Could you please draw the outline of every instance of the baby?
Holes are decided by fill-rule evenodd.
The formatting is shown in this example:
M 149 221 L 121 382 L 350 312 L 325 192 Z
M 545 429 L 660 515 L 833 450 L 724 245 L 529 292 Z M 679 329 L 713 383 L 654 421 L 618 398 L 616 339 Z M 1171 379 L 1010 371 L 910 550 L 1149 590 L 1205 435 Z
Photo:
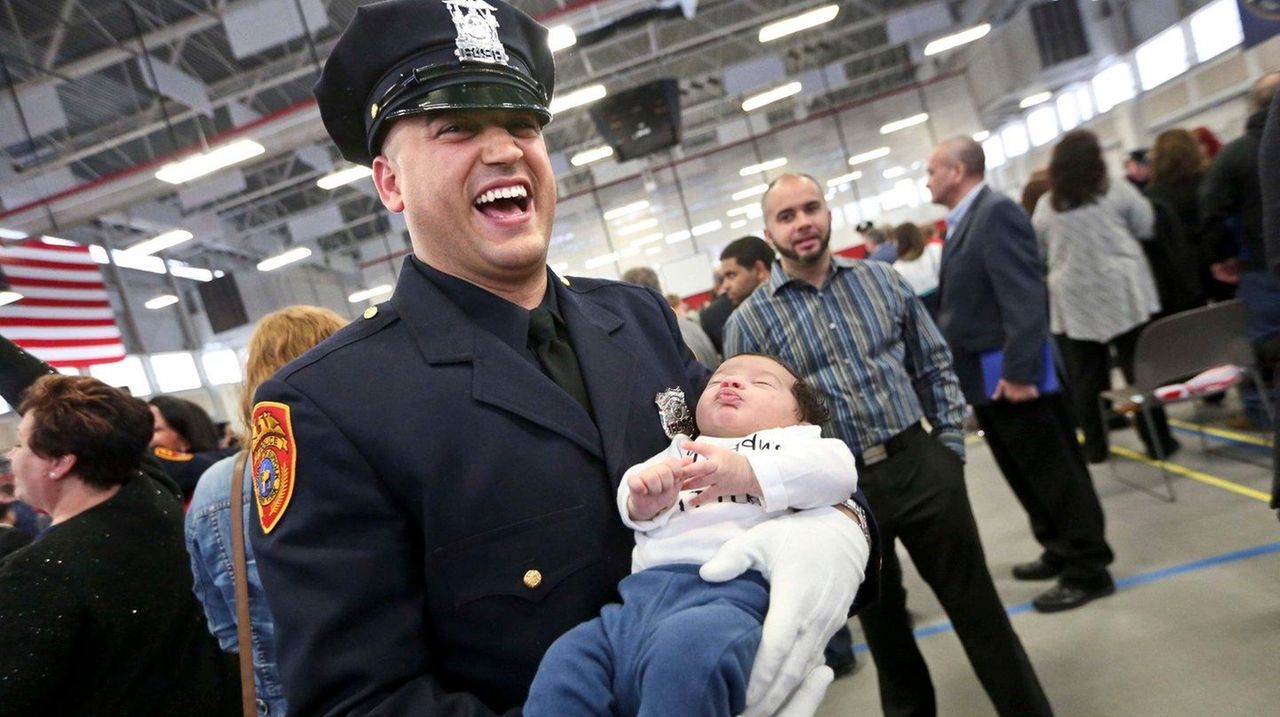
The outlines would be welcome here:
M 729 716 L 743 713 L 747 686 L 769 600 L 767 581 L 755 570 L 722 584 L 703 581 L 697 571 L 726 541 L 771 518 L 791 511 L 840 504 L 857 490 L 854 455 L 841 440 L 820 437 L 826 411 L 813 388 L 779 360 L 759 354 L 741 354 L 726 360 L 713 374 L 696 407 L 697 441 L 679 433 L 665 451 L 626 471 L 619 486 L 618 503 L 623 522 L 637 532 L 632 574 L 618 585 L 623 602 L 604 607 L 601 616 L 566 633 L 551 646 L 540 665 L 524 709 L 526 717 L 590 715 L 671 715 Z M 869 551 L 868 541 L 861 544 L 863 563 Z

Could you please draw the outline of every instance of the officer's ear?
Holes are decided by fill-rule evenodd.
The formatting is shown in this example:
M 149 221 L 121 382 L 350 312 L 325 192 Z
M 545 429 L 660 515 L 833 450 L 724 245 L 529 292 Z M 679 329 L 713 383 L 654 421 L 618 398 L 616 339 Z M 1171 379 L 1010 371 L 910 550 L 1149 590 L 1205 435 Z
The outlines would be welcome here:
M 373 172 L 373 180 L 381 201 L 389 211 L 399 213 L 403 211 L 405 206 L 397 164 L 385 154 L 379 154 L 373 161 L 371 168 Z

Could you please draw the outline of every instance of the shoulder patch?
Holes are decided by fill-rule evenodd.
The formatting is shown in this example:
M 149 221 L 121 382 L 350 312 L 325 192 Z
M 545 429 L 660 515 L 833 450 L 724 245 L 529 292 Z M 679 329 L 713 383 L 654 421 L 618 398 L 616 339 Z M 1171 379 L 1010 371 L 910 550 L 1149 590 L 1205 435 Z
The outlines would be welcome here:
M 177 451 L 161 446 L 156 446 L 153 450 L 156 457 L 166 461 L 179 462 L 184 462 L 191 461 L 195 456 L 191 453 Z
M 290 407 L 283 403 L 265 401 L 255 404 L 252 413 L 252 441 L 250 458 L 253 469 L 253 484 L 256 507 L 263 532 L 268 534 L 279 522 L 288 506 L 295 486 L 296 444 L 292 431 Z

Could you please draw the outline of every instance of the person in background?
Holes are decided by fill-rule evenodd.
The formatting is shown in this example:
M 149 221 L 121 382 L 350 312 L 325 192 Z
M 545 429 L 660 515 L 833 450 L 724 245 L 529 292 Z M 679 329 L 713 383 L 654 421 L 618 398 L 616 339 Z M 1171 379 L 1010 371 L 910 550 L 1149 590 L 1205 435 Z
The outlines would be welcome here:
M 1053 189 L 1040 200 L 1031 219 L 1047 266 L 1050 324 L 1062 354 L 1076 416 L 1085 434 L 1085 454 L 1090 463 L 1104 462 L 1109 454 L 1107 431 L 1099 411 L 1099 395 L 1110 387 L 1110 353 L 1113 349 L 1126 380 L 1132 382 L 1134 351 L 1139 331 L 1160 308 L 1156 285 L 1140 242 L 1152 238 L 1155 220 L 1152 204 L 1128 181 L 1110 181 L 1096 135 L 1086 130 L 1073 130 L 1064 135 L 1053 149 L 1049 169 Z M 1151 458 L 1166 458 L 1180 448 L 1170 433 L 1163 409 L 1152 410 L 1156 433 L 1151 436 L 1144 420 L 1137 427 Z
M 193 591 L 203 607 L 209 630 L 226 653 L 238 653 L 237 625 L 232 552 L 231 494 L 235 456 L 229 456 L 213 464 L 200 478 L 185 518 L 185 541 L 194 579 Z M 348 322 L 332 310 L 311 306 L 292 306 L 269 313 L 260 320 L 249 341 L 240 405 L 243 425 L 250 426 L 253 395 L 259 385 L 279 369 L 343 327 Z M 251 513 L 255 504 L 251 463 L 246 462 L 241 488 L 244 496 L 245 558 L 256 692 L 260 717 L 284 717 L 288 708 L 276 667 L 274 628 L 250 543 L 247 536 L 253 520 Z M 248 429 L 237 445 L 247 450 L 249 440 Z
M 200 475 L 216 461 L 234 452 L 234 448 L 219 448 L 220 435 L 208 413 L 194 402 L 175 397 L 162 395 L 151 398 L 149 402 L 154 421 L 154 430 L 149 447 L 164 466 L 166 471 L 181 489 L 185 499 L 189 501 Z
M 1245 304 L 1246 332 L 1258 355 L 1260 365 L 1267 369 L 1277 363 L 1273 339 L 1280 334 L 1280 278 L 1268 271 L 1263 236 L 1263 211 L 1259 156 L 1262 148 L 1262 134 L 1273 99 L 1280 90 L 1280 72 L 1271 72 L 1258 79 L 1251 88 L 1245 134 L 1227 145 L 1210 167 L 1201 186 L 1200 196 L 1203 224 L 1202 239 L 1214 262 L 1212 269 L 1217 277 L 1234 275 L 1237 282 L 1236 295 Z M 1269 420 L 1263 398 L 1249 382 L 1241 385 L 1241 396 L 1245 409 L 1244 420 L 1233 416 L 1233 427 L 1265 429 Z
M 233 663 L 206 631 L 199 605 L 190 592 L 191 576 L 182 538 L 182 505 L 172 493 L 139 470 L 155 424 L 146 404 L 93 378 L 55 374 L 36 379 L 19 405 L 18 444 L 9 452 L 18 498 L 51 515 L 52 524 L 36 542 L 0 563 L 0 615 L 4 616 L 5 639 L 0 641 L 0 675 L 4 675 L 0 715 L 45 715 L 230 716 L 240 712 Z
M 1148 148 L 1140 148 L 1129 152 L 1124 162 L 1124 171 L 1126 179 L 1135 187 L 1140 190 L 1144 190 L 1151 178 L 1151 170 L 1148 158 Z
M 712 299 L 702 307 L 699 313 L 699 323 L 711 341 L 718 355 L 723 352 L 723 335 L 724 325 L 735 306 L 728 296 L 721 271 L 717 268 L 713 272 Z
M 1050 190 L 1049 172 L 1047 168 L 1040 168 L 1033 171 L 1024 188 L 1020 198 L 1020 204 L 1029 218 L 1032 214 L 1040 198 Z
M 1273 274 L 1280 273 L 1280 92 L 1273 97 L 1264 126 L 1259 154 L 1259 170 L 1262 195 L 1264 240 L 1267 263 Z M 1276 517 L 1280 517 L 1280 421 L 1274 421 L 1276 432 L 1273 441 L 1273 471 L 1270 507 L 1278 512 Z
M 714 370 L 720 363 L 720 357 L 711 341 L 698 323 L 692 319 L 676 313 L 677 322 L 684 341 L 696 358 L 700 362 L 710 370 Z M 655 270 L 648 266 L 629 269 L 621 277 L 622 281 L 646 287 L 662 295 L 663 293 L 659 279 Z
M 1152 241 L 1143 243 L 1157 286 L 1162 308 L 1160 315 L 1172 314 L 1203 305 L 1205 301 L 1204 287 L 1211 279 L 1207 257 L 1202 254 L 1199 233 L 1201 222 L 1198 200 L 1198 192 L 1206 165 L 1193 135 L 1184 129 L 1170 129 L 1158 134 L 1150 152 L 1152 174 L 1145 193 L 1155 212 L 1155 227 Z
M 1013 566 L 1013 577 L 1020 580 L 1058 580 L 1057 584 L 1033 600 L 1033 606 L 1042 613 L 1068 610 L 1114 592 L 1115 586 L 1107 567 L 1115 557 L 1105 538 L 1105 516 L 1077 438 L 1069 401 L 1057 385 L 1048 324 L 1048 300 L 1042 263 L 1029 217 L 1010 199 L 989 188 L 985 181 L 985 154 L 981 144 L 966 136 L 942 142 L 927 159 L 928 185 L 933 201 L 948 208 L 949 241 L 945 245 L 940 291 L 939 327 L 950 344 L 961 386 L 1000 470 L 1025 510 L 1042 553 L 1036 560 Z
M 1214 132 L 1205 126 L 1197 126 L 1190 131 L 1196 140 L 1201 152 L 1205 166 L 1211 164 L 1222 150 L 1223 144 Z
M 767 282 L 776 258 L 773 249 L 761 238 L 754 236 L 744 236 L 729 243 L 720 253 L 720 271 L 722 275 L 725 292 L 734 307 L 738 306 L 762 284 Z
M 862 235 L 867 248 L 867 260 L 880 261 L 892 264 L 898 258 L 898 248 L 893 242 L 889 232 L 880 227 L 871 226 L 868 221 L 866 228 L 860 231 Z
M 19 501 L 11 497 L 0 498 L 0 561 L 11 553 L 29 544 L 32 539 L 30 535 L 16 526 L 16 520 L 17 514 L 15 508 Z M 5 487 L 9 487 L 13 484 L 5 484 Z
M 943 245 L 939 243 L 927 243 L 924 235 L 919 226 L 913 223 L 905 223 L 895 227 L 892 234 L 897 250 L 898 258 L 891 264 L 903 277 L 928 310 L 931 316 L 937 316 L 939 298 L 937 291 Z

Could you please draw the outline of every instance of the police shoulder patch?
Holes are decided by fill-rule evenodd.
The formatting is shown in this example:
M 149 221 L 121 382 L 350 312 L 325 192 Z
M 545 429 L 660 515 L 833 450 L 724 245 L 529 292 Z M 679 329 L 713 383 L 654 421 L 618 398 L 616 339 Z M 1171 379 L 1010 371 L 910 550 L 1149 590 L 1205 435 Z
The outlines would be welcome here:
M 190 461 L 194 458 L 194 454 L 180 451 L 176 451 L 162 446 L 156 446 L 153 450 L 155 456 L 164 460 L 176 462 L 183 462 Z
M 265 401 L 255 404 L 252 413 L 252 439 L 250 459 L 252 463 L 255 502 L 263 533 L 270 533 L 279 522 L 288 506 L 295 486 L 296 446 L 292 430 L 290 408 L 287 404 Z

